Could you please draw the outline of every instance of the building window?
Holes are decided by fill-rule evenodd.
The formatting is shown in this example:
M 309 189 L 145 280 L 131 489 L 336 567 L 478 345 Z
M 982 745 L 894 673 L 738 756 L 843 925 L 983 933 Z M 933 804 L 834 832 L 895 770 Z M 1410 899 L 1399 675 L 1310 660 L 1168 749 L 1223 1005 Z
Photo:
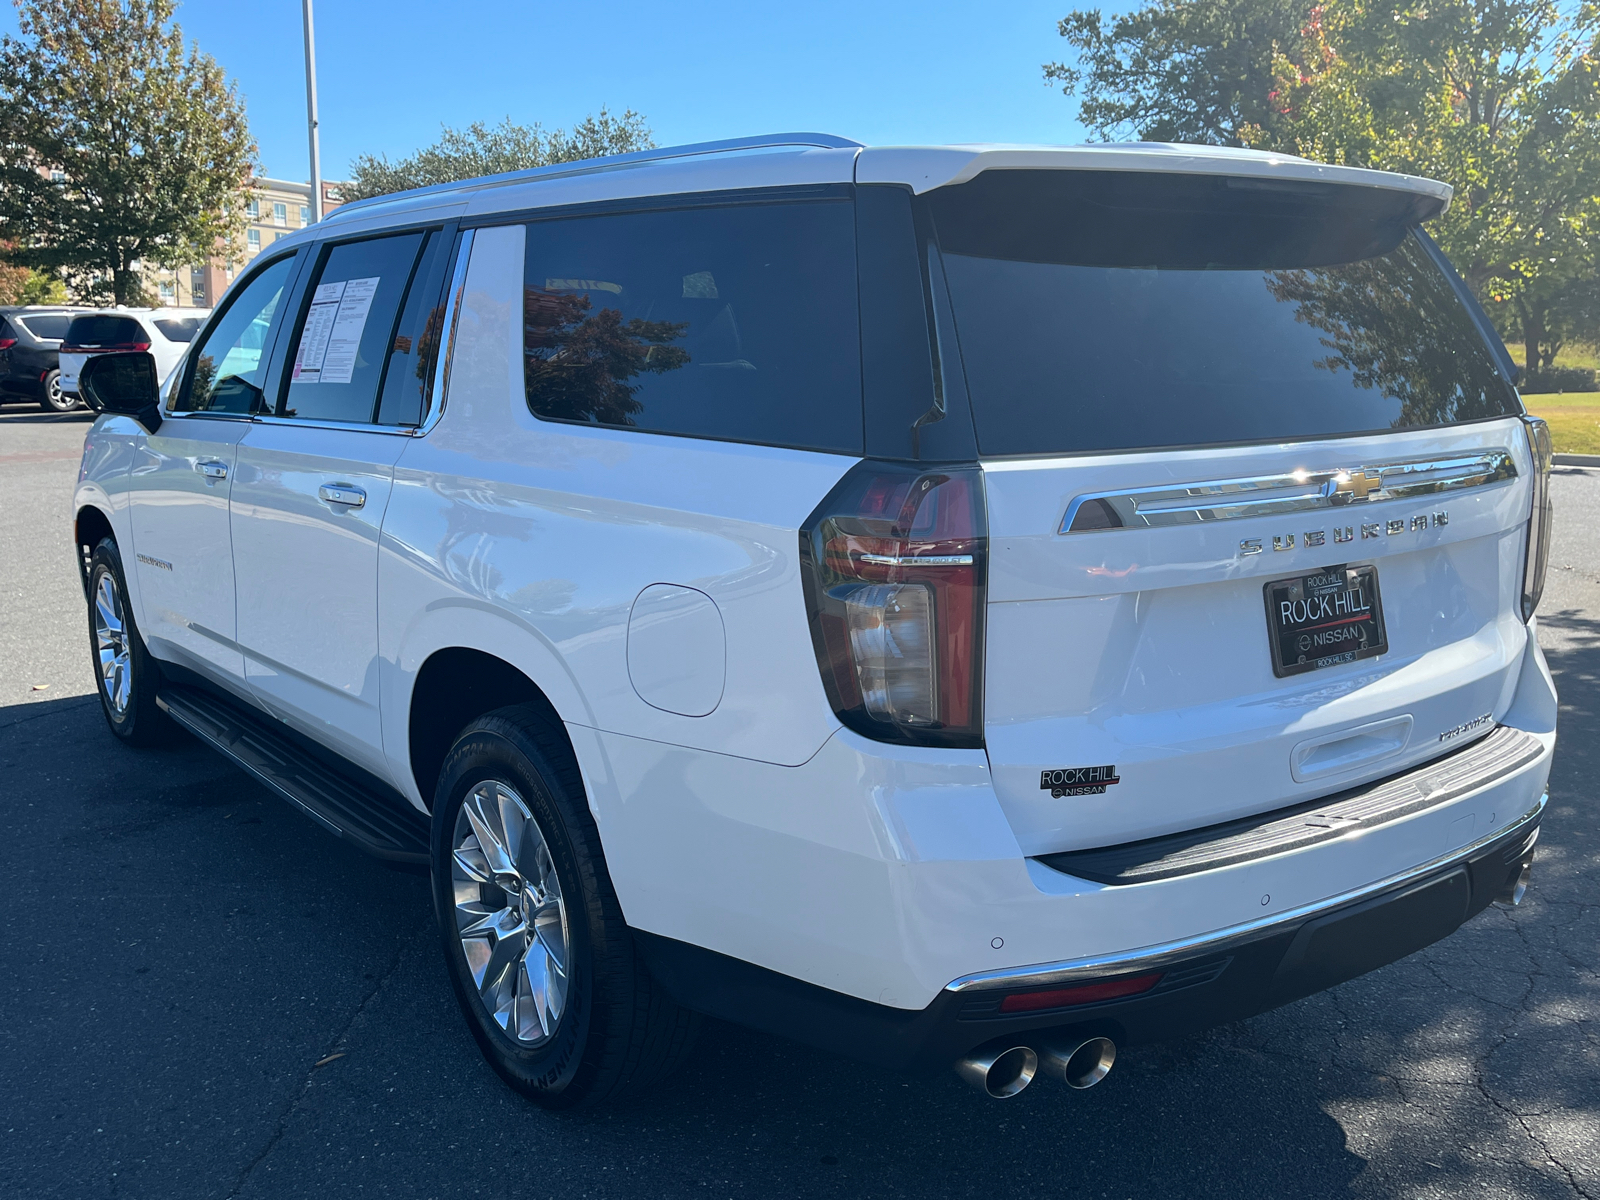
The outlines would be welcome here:
M 66 177 L 64 171 L 60 169 L 51 169 L 49 176 L 52 183 L 64 183 Z
M 278 226 L 287 226 L 287 207 L 285 203 L 279 202 L 273 203 L 273 223 Z
M 197 306 L 205 306 L 207 301 L 206 276 L 204 268 L 191 268 L 190 275 L 190 290 L 192 303 Z
M 310 209 L 308 205 L 300 205 L 300 222 L 302 226 L 310 224 Z
M 175 281 L 160 281 L 158 287 L 159 295 L 163 304 L 174 304 L 177 298 Z
M 250 254 L 253 255 L 259 252 L 261 248 L 261 234 L 259 230 L 250 228 L 247 232 L 247 247 Z
M 259 219 L 260 213 L 260 205 L 257 199 L 253 198 L 247 201 L 246 208 L 246 214 L 251 220 Z

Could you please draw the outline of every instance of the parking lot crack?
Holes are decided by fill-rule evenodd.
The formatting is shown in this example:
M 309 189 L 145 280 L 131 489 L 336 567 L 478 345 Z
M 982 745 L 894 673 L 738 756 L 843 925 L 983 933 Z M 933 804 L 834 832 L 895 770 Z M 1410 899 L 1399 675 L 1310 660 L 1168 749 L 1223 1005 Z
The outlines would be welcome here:
M 398 943 L 392 957 L 367 990 L 336 1035 L 308 1069 L 300 1086 L 282 1107 L 275 1120 L 273 1131 L 261 1149 L 241 1171 L 224 1199 L 231 1200 L 239 1196 L 252 1175 L 274 1151 L 286 1133 L 290 1121 L 311 1090 L 318 1069 L 333 1057 L 339 1057 L 352 1028 L 388 981 L 398 970 L 410 939 L 404 939 Z

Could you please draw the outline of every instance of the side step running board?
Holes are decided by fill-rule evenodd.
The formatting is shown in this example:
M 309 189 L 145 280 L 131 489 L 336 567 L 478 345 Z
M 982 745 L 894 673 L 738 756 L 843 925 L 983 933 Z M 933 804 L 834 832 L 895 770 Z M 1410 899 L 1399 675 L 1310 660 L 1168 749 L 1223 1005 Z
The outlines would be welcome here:
M 247 708 L 195 688 L 168 685 L 158 693 L 157 704 L 177 722 L 332 832 L 375 857 L 396 863 L 425 865 L 429 862 L 430 820 L 399 796 L 353 779 L 313 758 L 267 716 L 250 712 Z

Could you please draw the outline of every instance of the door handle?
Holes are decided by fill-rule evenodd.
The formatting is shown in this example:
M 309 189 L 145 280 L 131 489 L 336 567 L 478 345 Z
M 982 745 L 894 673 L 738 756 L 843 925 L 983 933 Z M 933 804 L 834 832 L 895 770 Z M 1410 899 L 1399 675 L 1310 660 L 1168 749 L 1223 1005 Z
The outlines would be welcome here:
M 366 500 L 366 493 L 361 488 L 346 484 L 335 483 L 321 485 L 318 490 L 319 498 L 326 502 L 356 508 L 362 507 Z
M 225 464 L 215 461 L 196 461 L 195 469 L 211 480 L 217 480 L 226 479 L 229 470 Z

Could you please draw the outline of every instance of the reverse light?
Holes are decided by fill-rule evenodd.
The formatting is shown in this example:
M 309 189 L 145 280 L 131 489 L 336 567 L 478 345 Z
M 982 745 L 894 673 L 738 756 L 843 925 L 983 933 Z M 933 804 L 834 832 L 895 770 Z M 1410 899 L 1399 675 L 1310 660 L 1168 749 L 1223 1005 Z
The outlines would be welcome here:
M 981 687 L 986 544 L 981 472 L 973 467 L 943 469 L 865 462 L 852 469 L 821 504 L 800 533 L 810 627 L 825 689 L 840 722 L 877 740 L 927 745 L 982 747 Z
M 1552 510 L 1550 479 L 1553 462 L 1553 444 L 1547 422 L 1537 417 L 1525 417 L 1534 463 L 1532 482 L 1532 501 L 1528 526 L 1522 606 L 1525 621 L 1532 618 L 1538 606 L 1544 587 L 1549 556 Z

